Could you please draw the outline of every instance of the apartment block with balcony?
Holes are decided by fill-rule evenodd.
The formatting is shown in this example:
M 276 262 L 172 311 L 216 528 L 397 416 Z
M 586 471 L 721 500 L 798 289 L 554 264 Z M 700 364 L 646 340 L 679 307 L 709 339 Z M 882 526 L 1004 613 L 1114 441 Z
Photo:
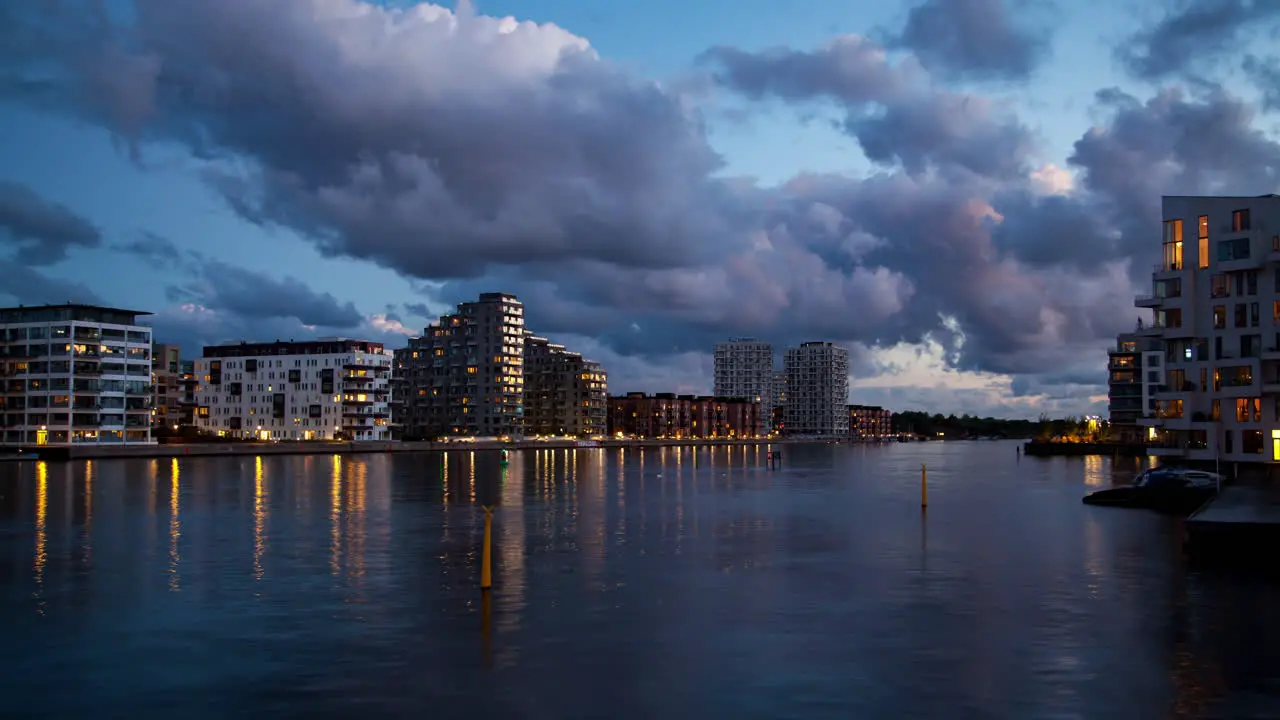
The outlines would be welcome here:
M 759 437 L 764 431 L 759 403 L 743 398 L 725 398 L 665 393 L 650 395 L 639 392 L 633 392 L 625 395 L 609 398 L 608 431 L 611 436 L 664 439 L 726 439 Z
M 603 436 L 607 430 L 608 399 L 606 374 L 599 364 L 548 340 L 526 332 L 524 343 L 524 432 L 530 436 L 570 436 L 587 438 Z
M 1114 347 L 1108 350 L 1108 383 L 1110 437 L 1117 442 L 1145 442 L 1148 430 L 1139 423 L 1142 418 L 1152 416 L 1155 410 L 1156 394 L 1165 387 L 1165 371 L 1164 353 L 1160 342 L 1153 338 L 1140 336 L 1135 333 L 1124 333 L 1118 336 Z M 1185 377 L 1180 381 L 1185 384 Z
M 1141 418 L 1152 454 L 1194 459 L 1242 462 L 1280 462 L 1280 195 L 1252 197 L 1164 197 L 1161 260 L 1152 274 L 1153 294 L 1137 297 L 1134 305 L 1153 311 L 1153 321 L 1136 331 L 1136 336 L 1158 341 L 1163 353 L 1164 381 L 1155 391 L 1151 416 Z
M 192 364 L 196 380 L 195 424 L 202 432 L 241 439 L 280 440 L 384 440 L 390 438 L 390 381 L 393 357 L 380 343 L 344 338 L 325 338 L 302 342 L 240 343 L 204 347 L 203 355 Z
M 773 371 L 771 386 L 771 411 L 765 419 L 774 434 L 782 434 L 785 430 L 785 409 L 787 398 L 787 375 L 785 368 Z
M 717 344 L 714 351 L 714 395 L 718 397 L 733 397 L 747 399 L 760 404 L 762 417 L 772 426 L 774 399 L 774 352 L 772 344 L 753 338 L 739 337 Z
M 178 345 L 157 343 L 153 345 L 152 358 L 153 415 L 152 420 L 153 426 L 177 429 L 182 420 L 181 351 Z
M 0 354 L 8 365 L 3 382 L 3 409 L 0 413 L 0 443 L 11 445 L 152 444 L 151 328 L 138 323 L 146 312 L 79 304 L 0 308 Z
M 179 427 L 195 427 L 195 416 L 198 405 L 196 397 L 196 390 L 199 384 L 196 379 L 193 360 L 181 360 L 178 384 L 179 390 L 179 416 L 178 423 Z
M 892 412 L 884 407 L 852 404 L 848 406 L 849 428 L 849 438 L 856 441 L 879 440 L 888 438 L 893 436 Z
M 826 438 L 844 439 L 849 435 L 848 396 L 848 351 L 832 342 L 816 341 L 803 343 L 798 347 L 788 349 L 785 356 L 786 386 L 787 397 L 784 411 L 785 431 L 787 435 Z
M 396 355 L 405 372 L 405 381 L 398 385 L 404 401 L 398 401 L 396 422 L 403 426 L 403 438 L 411 440 L 453 436 L 520 437 L 524 436 L 524 307 L 516 296 L 504 293 L 483 293 L 477 301 L 458 304 L 456 313 L 444 316 L 425 329 L 421 337 L 411 338 L 407 347 Z

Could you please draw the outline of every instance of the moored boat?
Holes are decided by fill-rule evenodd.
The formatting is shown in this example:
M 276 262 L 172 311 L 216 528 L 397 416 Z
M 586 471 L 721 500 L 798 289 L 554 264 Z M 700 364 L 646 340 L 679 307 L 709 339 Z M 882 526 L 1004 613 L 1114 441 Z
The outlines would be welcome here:
M 1221 486 L 1222 476 L 1211 472 L 1182 468 L 1161 468 L 1146 469 L 1136 477 L 1132 484 L 1099 490 L 1086 495 L 1082 500 L 1085 504 L 1118 507 L 1147 509 L 1169 514 L 1188 515 L 1213 497 Z

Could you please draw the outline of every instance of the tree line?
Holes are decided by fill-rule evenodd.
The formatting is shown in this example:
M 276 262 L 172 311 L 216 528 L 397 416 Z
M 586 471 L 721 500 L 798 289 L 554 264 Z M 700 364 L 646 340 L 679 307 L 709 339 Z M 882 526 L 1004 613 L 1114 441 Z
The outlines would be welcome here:
M 916 411 L 893 413 L 893 426 L 896 432 L 936 437 L 940 434 L 944 437 L 993 437 L 1052 440 L 1056 439 L 1080 442 L 1099 440 L 1106 436 L 1106 421 L 1091 421 L 1085 417 L 1050 418 L 1043 414 L 1038 420 L 1006 419 L 968 415 L 952 415 L 932 414 Z

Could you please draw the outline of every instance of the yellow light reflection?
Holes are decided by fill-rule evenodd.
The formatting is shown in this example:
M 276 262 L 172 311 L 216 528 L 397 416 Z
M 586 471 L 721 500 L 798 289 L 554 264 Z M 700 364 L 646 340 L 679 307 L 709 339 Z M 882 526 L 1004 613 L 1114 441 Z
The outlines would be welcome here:
M 93 484 L 94 464 L 92 460 L 87 460 L 85 466 L 84 497 L 84 520 L 85 542 L 84 552 L 86 562 L 90 561 L 91 549 L 92 520 L 93 504 Z
M 469 451 L 469 502 L 474 503 L 476 499 L 476 464 L 475 451 Z
M 331 573 L 336 577 L 340 572 L 341 532 L 340 522 L 342 513 L 341 502 L 341 485 L 342 479 L 341 456 L 334 454 L 333 459 L 331 485 L 331 555 L 330 559 Z
M 173 458 L 171 464 L 170 520 L 169 527 L 170 542 L 169 557 L 170 589 L 174 591 L 178 590 L 180 586 L 179 563 L 180 562 L 179 543 L 181 531 L 179 511 L 180 505 L 180 470 L 178 458 Z
M 1103 460 L 1101 456 L 1095 455 L 1087 455 L 1084 460 L 1084 484 L 1088 487 L 1100 487 L 1104 485 L 1105 481 L 1103 469 Z
M 254 534 L 254 548 L 253 571 L 255 580 L 262 580 L 264 576 L 262 561 L 266 546 L 265 531 L 267 516 L 267 501 L 264 480 L 263 462 L 261 456 L 255 456 Z
M 449 455 L 447 452 L 442 454 L 442 501 L 447 506 L 449 498 L 448 482 L 449 478 Z
M 343 536 L 345 557 L 347 561 L 348 575 L 357 579 L 362 579 L 365 573 L 366 510 L 368 466 L 367 461 L 355 459 L 348 466 L 347 474 L 348 488 L 345 506 Z
M 48 463 L 40 460 L 36 465 L 36 497 L 35 520 L 35 547 L 33 565 L 35 583 L 37 587 L 37 597 L 42 590 L 43 580 L 47 557 L 47 520 L 48 498 Z M 43 614 L 42 608 L 39 612 Z

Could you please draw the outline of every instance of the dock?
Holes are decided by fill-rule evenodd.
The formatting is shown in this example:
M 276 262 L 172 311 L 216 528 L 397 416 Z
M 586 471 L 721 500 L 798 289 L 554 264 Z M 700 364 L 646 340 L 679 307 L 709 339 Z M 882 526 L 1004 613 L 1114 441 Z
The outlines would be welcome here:
M 1254 486 L 1228 486 L 1185 520 L 1186 549 L 1194 559 L 1216 563 L 1260 559 L 1280 569 L 1280 560 L 1266 550 L 1280 541 L 1280 487 Z

